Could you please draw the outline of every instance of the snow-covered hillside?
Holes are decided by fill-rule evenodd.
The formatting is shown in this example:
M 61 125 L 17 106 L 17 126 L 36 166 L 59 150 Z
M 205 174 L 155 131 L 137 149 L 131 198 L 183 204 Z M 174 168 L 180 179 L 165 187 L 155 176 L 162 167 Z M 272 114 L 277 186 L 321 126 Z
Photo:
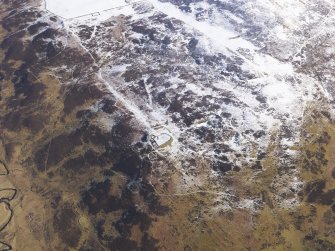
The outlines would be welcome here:
M 313 74 L 313 69 L 302 68 L 298 57 L 307 57 L 303 53 L 310 40 L 322 35 L 329 21 L 327 15 L 333 7 L 331 2 L 273 1 L 164 1 L 152 0 L 121 3 L 110 1 L 97 1 L 74 2 L 69 5 L 62 2 L 53 0 L 51 5 L 47 2 L 47 8 L 63 17 L 66 28 L 78 37 L 78 41 L 87 49 L 100 68 L 100 77 L 109 89 L 151 134 L 155 134 L 155 125 L 163 126 L 170 132 L 174 139 L 169 148 L 164 150 L 165 157 L 188 161 L 193 158 L 202 159 L 208 163 L 208 175 L 212 178 L 224 173 L 254 166 L 260 166 L 261 158 L 274 140 L 282 147 L 278 156 L 289 156 L 292 160 L 297 153 L 293 148 L 298 146 L 305 108 L 314 100 L 322 98 L 331 99 L 327 91 L 328 87 Z M 287 187 L 293 187 L 300 183 L 297 170 L 291 170 L 285 181 Z M 188 180 L 198 180 L 191 173 L 186 174 L 189 166 L 180 165 L 180 170 Z M 284 205 L 296 205 L 297 201 L 291 199 L 279 201 Z M 189 181 L 185 189 L 192 190 L 197 184 Z M 71 18 L 80 14 L 90 14 L 79 18 Z

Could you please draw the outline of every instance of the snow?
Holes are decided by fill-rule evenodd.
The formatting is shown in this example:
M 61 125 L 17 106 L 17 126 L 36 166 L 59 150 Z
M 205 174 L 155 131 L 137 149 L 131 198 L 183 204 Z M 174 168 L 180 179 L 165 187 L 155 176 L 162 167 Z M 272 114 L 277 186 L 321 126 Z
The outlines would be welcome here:
M 183 13 L 181 10 L 174 5 L 170 3 L 163 3 L 156 0 L 147 0 L 152 4 L 156 10 L 161 12 L 167 15 L 171 18 L 174 18 L 184 22 L 190 28 L 203 34 L 205 38 L 209 38 L 210 46 L 215 46 L 213 47 L 223 49 L 226 53 L 228 48 L 235 51 L 239 48 L 244 48 L 255 49 L 254 45 L 242 38 L 237 38 L 232 40 L 237 34 L 224 28 L 224 27 L 212 25 L 207 22 L 197 21 L 192 15 Z M 201 41 L 205 43 L 207 41 Z
M 110 72 L 111 74 L 116 76 L 117 75 L 122 74 L 126 71 L 128 67 L 131 67 L 131 64 L 123 64 L 121 65 L 113 65 L 113 66 L 110 70 Z
M 150 125 L 148 116 L 142 111 L 131 101 L 126 98 L 119 92 L 113 87 L 113 85 L 105 81 L 100 71 L 99 73 L 99 77 L 102 82 L 104 82 L 106 87 L 114 96 L 127 110 L 131 112 L 136 119 L 146 128 L 151 128 L 151 125 Z M 114 79 L 114 81 L 117 81 L 117 79 Z
M 124 0 L 70 0 L 72 1 L 64 0 L 46 0 L 46 9 L 65 19 L 70 19 L 86 15 L 90 15 L 101 20 L 104 20 L 111 16 L 109 12 L 120 8 L 124 9 L 118 14 L 125 14 L 129 12 L 129 7 L 126 6 L 130 5 Z M 123 10 L 127 8 L 127 11 Z
M 190 90 L 194 93 L 200 96 L 210 95 L 214 95 L 214 93 L 208 88 L 201 88 L 195 84 L 193 83 L 187 83 L 186 86 L 187 89 Z
M 200 40 L 199 43 L 202 48 L 209 53 L 215 54 L 219 52 L 238 55 L 246 61 L 245 67 L 262 76 L 267 75 L 289 75 L 293 73 L 293 68 L 291 64 L 287 63 L 281 63 L 276 59 L 268 55 L 260 54 L 259 51 L 261 49 L 245 39 L 235 32 L 230 30 L 223 24 L 214 24 L 208 21 L 199 21 L 191 14 L 182 12 L 178 7 L 170 3 L 163 3 L 156 0 L 147 0 L 153 5 L 154 9 L 167 15 L 171 18 L 174 18 L 184 22 L 188 28 L 195 32 Z M 239 52 L 240 48 L 249 52 L 253 59 L 248 59 Z M 203 5 L 205 4 L 201 2 L 199 6 Z
M 300 116 L 300 111 L 303 107 L 304 102 L 300 102 L 304 99 L 301 94 L 301 90 L 294 88 L 290 82 L 280 81 L 273 81 L 265 86 L 262 90 L 263 95 L 267 97 L 267 102 L 270 106 L 270 107 L 274 108 L 277 114 L 290 114 L 294 116 Z

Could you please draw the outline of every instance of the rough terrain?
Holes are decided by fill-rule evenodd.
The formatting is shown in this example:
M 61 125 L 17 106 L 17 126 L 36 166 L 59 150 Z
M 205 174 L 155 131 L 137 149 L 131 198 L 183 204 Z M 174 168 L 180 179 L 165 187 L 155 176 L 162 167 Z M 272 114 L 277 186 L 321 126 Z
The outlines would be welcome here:
M 79 18 L 67 19 L 45 8 L 45 2 L 37 0 L 1 0 L 0 10 L 0 250 L 38 251 L 51 250 L 78 251 L 126 250 L 335 250 L 335 186 L 334 53 L 335 21 L 334 4 L 330 1 L 245 1 L 156 1 L 128 2 L 127 13 L 123 8 L 111 10 L 100 16 L 90 15 Z

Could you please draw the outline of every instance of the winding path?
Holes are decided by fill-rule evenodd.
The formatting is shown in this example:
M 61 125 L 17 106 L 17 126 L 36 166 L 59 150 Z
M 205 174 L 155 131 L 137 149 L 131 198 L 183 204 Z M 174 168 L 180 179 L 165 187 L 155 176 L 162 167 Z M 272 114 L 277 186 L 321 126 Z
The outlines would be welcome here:
M 18 191 L 14 188 L 1 188 L 0 191 L 0 213 L 1 211 L 0 218 L 0 232 L 2 232 L 10 223 L 13 217 L 14 213 L 12 207 L 11 209 L 10 201 L 14 199 Z M 0 176 L 6 176 L 10 173 L 8 168 L 4 161 L 0 160 Z M 8 244 L 0 240 L 0 251 L 5 251 L 12 250 L 12 247 Z

